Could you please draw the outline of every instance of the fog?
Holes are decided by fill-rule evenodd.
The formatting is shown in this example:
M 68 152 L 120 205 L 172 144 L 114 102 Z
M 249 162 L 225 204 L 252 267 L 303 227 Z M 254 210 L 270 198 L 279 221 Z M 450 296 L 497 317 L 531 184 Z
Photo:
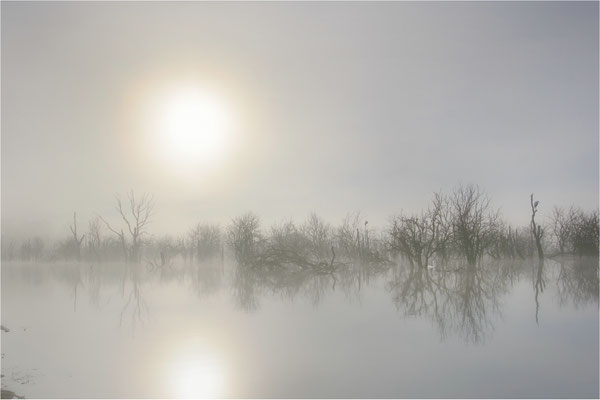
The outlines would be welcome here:
M 598 398 L 599 179 L 599 4 L 595 2 L 1 2 L 1 180 L 2 398 L 403 398 L 569 398 Z
M 335 223 L 349 211 L 360 211 L 380 226 L 400 208 L 418 211 L 434 191 L 453 188 L 458 182 L 479 184 L 488 191 L 512 223 L 527 223 L 527 198 L 532 191 L 548 205 L 578 205 L 589 210 L 598 206 L 598 5 L 594 3 L 418 3 L 352 4 L 124 3 L 7 3 L 2 3 L 2 232 L 25 226 L 57 235 L 66 230 L 74 210 L 84 219 L 112 211 L 113 196 L 131 189 L 156 195 L 155 230 L 174 233 L 187 229 L 198 219 L 226 223 L 235 215 L 251 209 L 270 222 L 283 218 L 305 218 L 312 210 Z M 213 87 L 228 104 L 239 128 L 228 155 L 218 164 L 185 171 L 164 163 L 145 134 L 147 102 L 162 86 L 189 82 Z

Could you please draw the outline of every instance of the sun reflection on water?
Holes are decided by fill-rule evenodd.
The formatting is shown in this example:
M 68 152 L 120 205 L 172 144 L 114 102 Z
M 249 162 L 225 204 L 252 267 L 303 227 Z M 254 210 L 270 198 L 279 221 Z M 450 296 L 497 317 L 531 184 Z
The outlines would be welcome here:
M 196 349 L 190 349 L 190 350 L 178 356 L 171 365 L 171 370 L 170 372 L 173 397 L 184 398 L 213 398 L 222 396 L 225 379 L 224 369 L 219 358 Z

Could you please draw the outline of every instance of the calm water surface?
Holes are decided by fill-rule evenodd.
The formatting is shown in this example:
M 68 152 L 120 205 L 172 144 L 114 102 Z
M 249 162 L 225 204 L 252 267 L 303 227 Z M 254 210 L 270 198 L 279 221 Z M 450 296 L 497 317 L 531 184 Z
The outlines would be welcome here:
M 599 397 L 598 259 L 572 259 L 556 261 L 489 261 L 472 270 L 455 261 L 428 271 L 402 261 L 387 267 L 350 265 L 332 275 L 318 275 L 300 271 L 246 271 L 227 264 L 181 265 L 151 271 L 143 265 L 2 263 L 2 325 L 11 331 L 2 333 L 2 386 L 26 397 L 64 398 L 195 397 Z

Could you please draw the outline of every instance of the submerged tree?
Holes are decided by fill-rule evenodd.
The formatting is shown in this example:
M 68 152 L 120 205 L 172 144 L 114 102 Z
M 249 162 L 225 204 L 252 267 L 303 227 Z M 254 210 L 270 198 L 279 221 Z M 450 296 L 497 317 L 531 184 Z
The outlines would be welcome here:
M 532 212 L 531 221 L 531 225 L 532 233 L 534 237 L 539 259 L 543 259 L 544 256 L 542 245 L 542 239 L 544 235 L 544 230 L 540 225 L 535 222 L 535 216 L 538 210 L 539 201 L 534 201 L 534 196 L 535 195 L 531 194 L 530 199 L 530 203 Z

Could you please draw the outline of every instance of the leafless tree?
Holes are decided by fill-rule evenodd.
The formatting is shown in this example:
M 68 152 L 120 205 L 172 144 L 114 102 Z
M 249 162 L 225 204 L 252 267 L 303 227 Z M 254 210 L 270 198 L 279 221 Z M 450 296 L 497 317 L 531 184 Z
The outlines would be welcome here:
M 335 229 L 335 236 L 336 248 L 339 249 L 341 254 L 347 257 L 351 257 L 356 258 L 361 254 L 362 244 L 360 228 L 364 223 L 359 212 L 355 213 L 348 213 L 343 220 L 341 225 Z
M 75 248 L 77 261 L 81 261 L 81 244 L 85 238 L 85 234 L 79 237 L 77 231 L 77 223 L 76 212 L 74 212 L 73 219 L 73 225 L 70 226 L 71 234 L 72 232 Z
M 590 255 L 598 257 L 599 253 L 599 217 L 598 210 L 595 210 L 589 213 L 581 212 L 577 221 L 573 236 L 573 242 L 574 250 L 579 256 Z
M 431 259 L 435 254 L 444 250 L 451 233 L 449 221 L 448 200 L 442 193 L 436 193 L 430 207 L 419 215 L 414 215 L 409 217 L 399 216 L 393 218 L 389 230 L 389 245 L 391 250 L 400 252 L 408 257 L 411 261 L 415 262 L 422 267 L 426 267 Z
M 330 225 L 323 221 L 323 219 L 313 212 L 309 216 L 307 220 L 300 228 L 302 234 L 308 238 L 314 256 L 320 257 L 325 255 L 329 252 L 329 248 L 332 240 L 332 230 Z
M 191 231 L 189 234 L 190 249 L 195 253 L 196 258 L 198 261 L 218 255 L 221 251 L 222 245 L 222 232 L 220 226 L 208 224 L 198 223 Z
M 96 217 L 88 222 L 87 245 L 89 254 L 94 260 L 99 261 L 100 258 L 99 251 L 102 242 L 101 233 L 101 222 L 100 218 Z
M 258 247 L 262 237 L 260 231 L 260 219 L 254 214 L 249 212 L 233 219 L 227 230 L 229 246 L 231 246 L 237 261 L 243 265 L 248 265 L 253 263 L 258 253 Z
M 153 214 L 154 206 L 153 196 L 144 193 L 141 198 L 136 199 L 133 191 L 129 191 L 127 198 L 127 202 L 124 206 L 119 194 L 115 196 L 116 204 L 115 208 L 119 213 L 123 221 L 126 225 L 131 238 L 131 244 L 129 249 L 128 249 L 124 231 L 122 228 L 118 230 L 112 227 L 104 218 L 100 217 L 110 231 L 114 233 L 119 239 L 122 245 L 126 261 L 140 262 L 140 254 L 141 240 L 146 233 L 146 229 L 151 220 Z
M 542 239 L 544 235 L 544 229 L 540 225 L 535 222 L 535 216 L 538 210 L 539 201 L 534 201 L 534 197 L 533 192 L 530 197 L 530 203 L 532 212 L 531 221 L 531 225 L 532 233 L 534 237 L 539 259 L 543 259 L 544 258 L 542 243 Z
M 568 253 L 582 255 L 598 255 L 598 210 L 587 213 L 577 207 L 571 206 L 568 210 L 558 207 L 554 207 L 550 221 L 550 228 L 554 238 L 560 254 Z
M 453 237 L 458 247 L 466 258 L 469 265 L 475 265 L 478 259 L 481 257 L 493 238 L 494 233 L 498 227 L 499 217 L 499 211 L 492 209 L 489 197 L 476 185 L 458 186 L 453 192 L 449 200 L 450 204 Z

